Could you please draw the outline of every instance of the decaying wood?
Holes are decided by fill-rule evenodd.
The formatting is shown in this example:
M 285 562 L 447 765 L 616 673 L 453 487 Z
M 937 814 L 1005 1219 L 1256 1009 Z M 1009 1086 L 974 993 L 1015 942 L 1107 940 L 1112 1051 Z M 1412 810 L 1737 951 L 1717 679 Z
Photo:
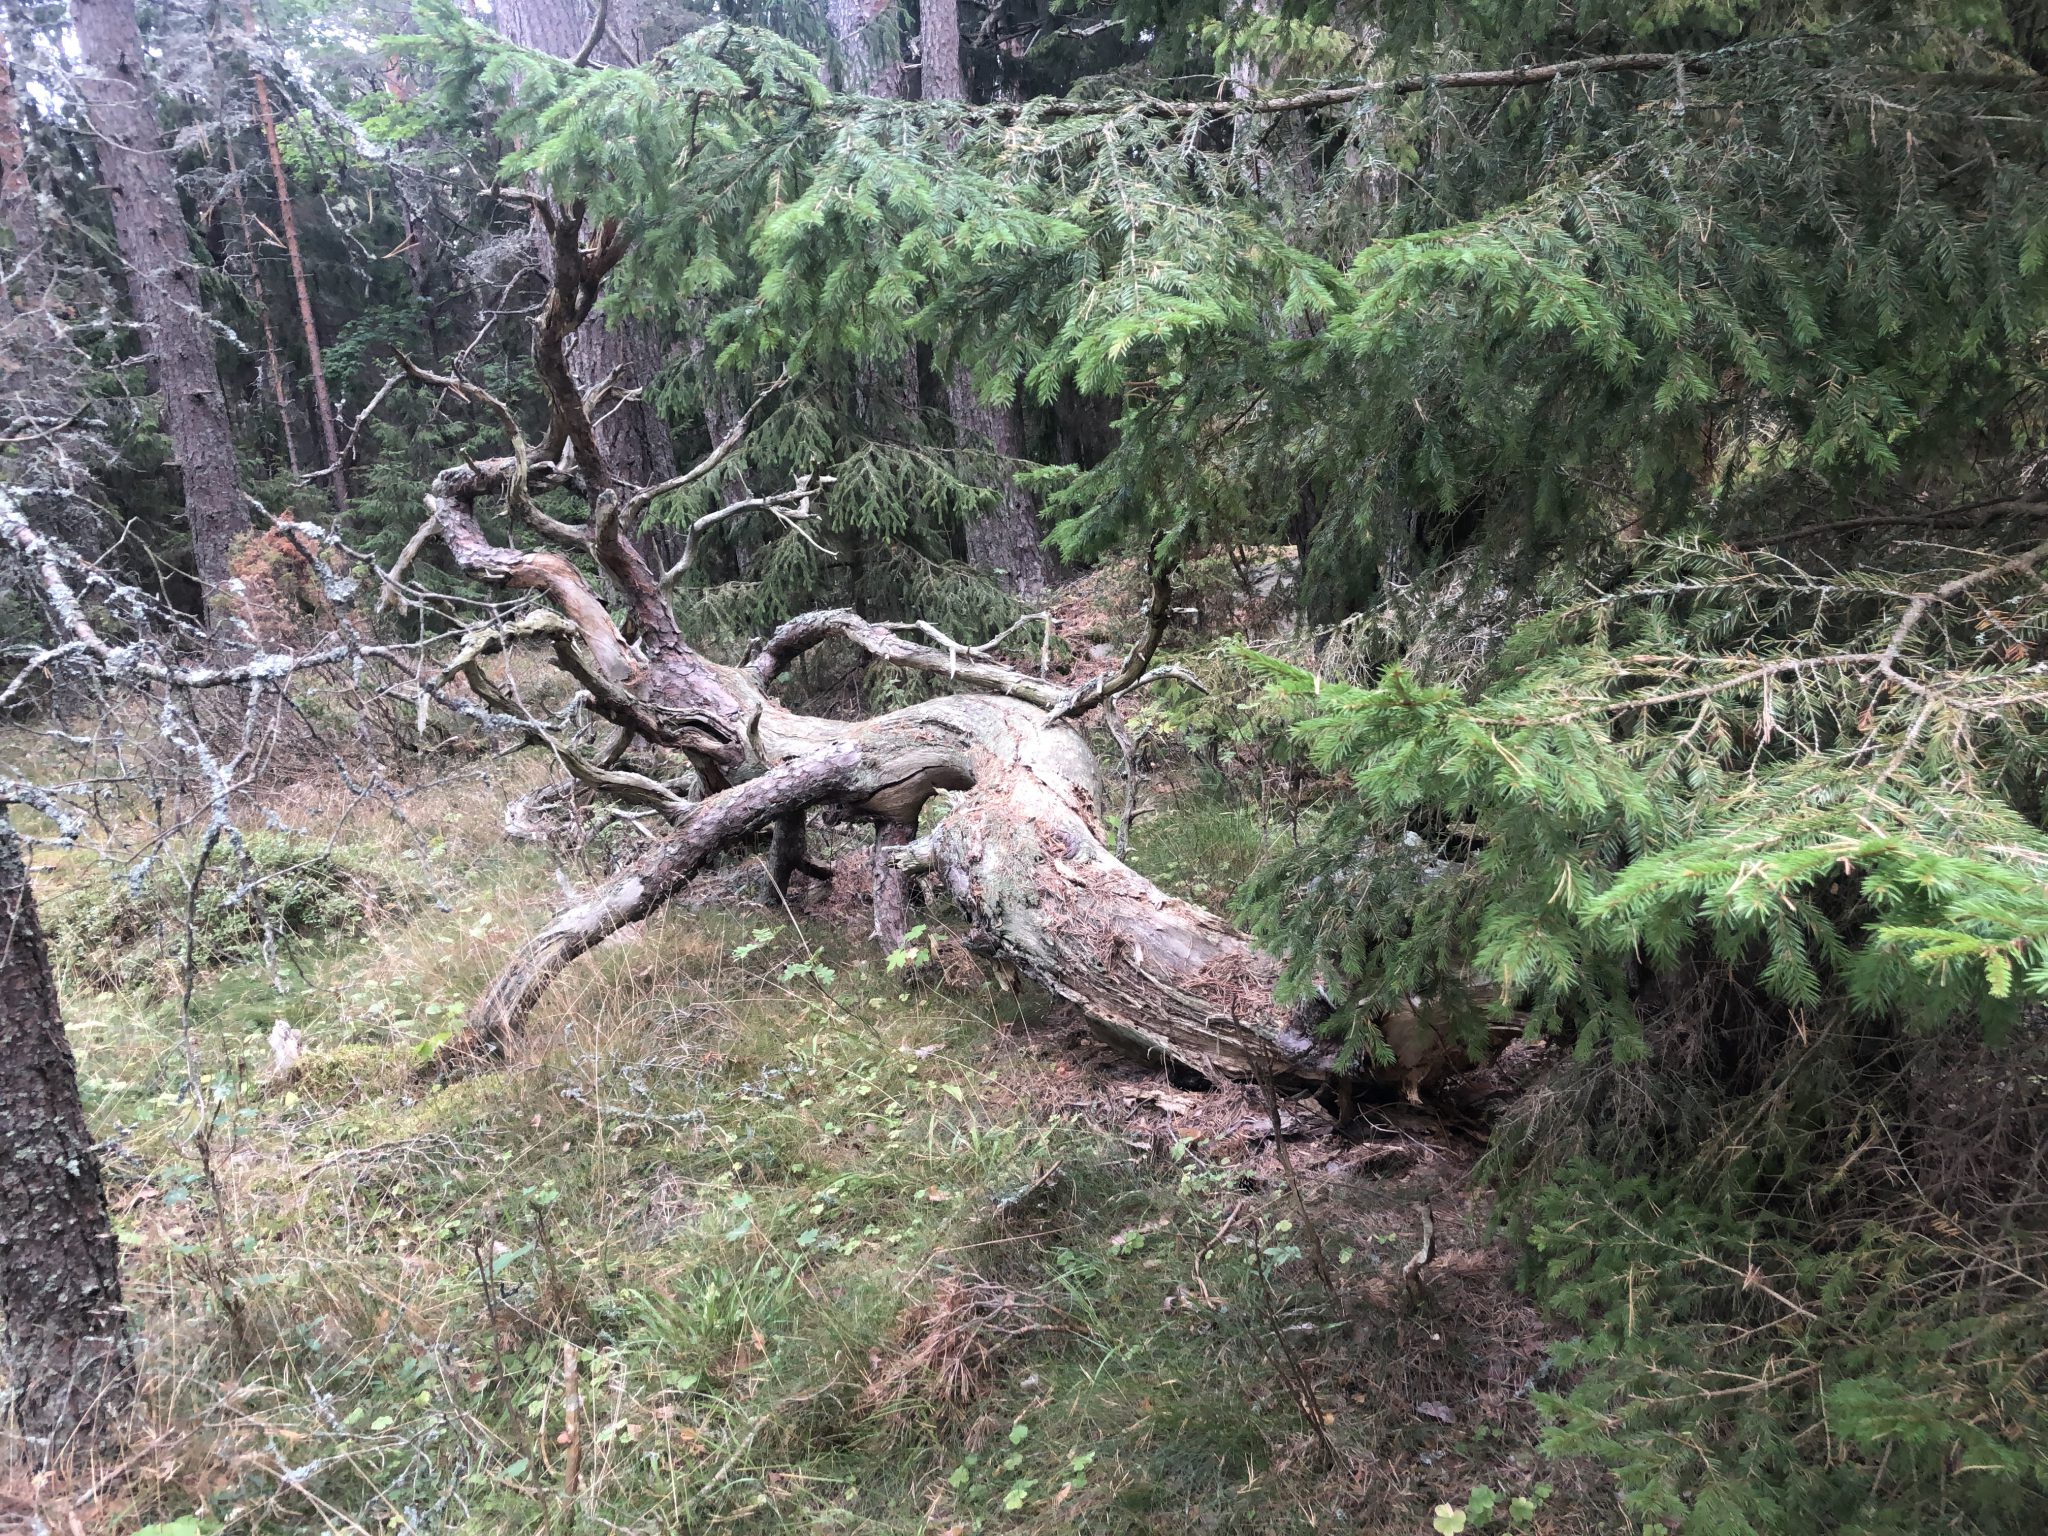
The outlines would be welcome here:
M 470 1051 L 502 1051 L 562 969 L 616 930 L 651 913 L 735 840 L 776 828 L 772 871 L 780 885 L 802 864 L 802 818 L 823 805 L 877 825 L 876 938 L 894 948 L 908 927 L 907 875 L 927 871 L 971 919 L 971 940 L 1079 1007 L 1107 1037 L 1155 1059 L 1175 1061 L 1206 1076 L 1319 1083 L 1336 1073 L 1333 1049 L 1294 1026 L 1273 999 L 1280 966 L 1222 918 L 1164 892 L 1114 856 L 1104 840 L 1104 789 L 1078 716 L 1149 678 L 1172 598 L 1168 573 L 1157 573 L 1144 632 L 1117 673 L 1071 689 L 1004 665 L 981 650 L 910 639 L 920 626 L 882 626 L 840 609 L 790 619 L 741 666 L 719 665 L 685 644 L 662 581 L 633 537 L 649 497 L 620 498 L 600 457 L 587 408 L 563 360 L 566 338 L 590 311 L 601 279 L 623 252 L 623 237 L 608 225 L 587 236 L 578 207 L 536 206 L 556 250 L 553 290 L 538 322 L 534 359 L 553 411 L 545 440 L 530 448 L 503 405 L 469 382 L 407 365 L 415 378 L 491 411 L 509 436 L 512 453 L 443 470 L 425 498 L 438 537 L 468 575 L 541 595 L 550 607 L 522 627 L 551 641 L 557 662 L 587 691 L 590 709 L 643 742 L 687 754 L 706 791 L 654 850 L 559 915 L 524 945 L 476 1003 L 461 1044 Z M 960 692 L 853 723 L 789 710 L 771 690 L 797 656 L 829 640 L 854 646 L 872 661 L 946 678 Z M 565 554 L 497 545 L 482 532 L 477 502 L 504 496 L 513 519 L 594 562 L 613 593 L 609 604 Z M 580 528 L 537 515 L 530 497 L 546 487 L 570 487 L 591 502 Z
M 894 820 L 877 822 L 871 873 L 872 939 L 893 955 L 904 946 L 910 927 L 910 872 L 895 856 L 916 838 L 916 829 L 913 824 Z

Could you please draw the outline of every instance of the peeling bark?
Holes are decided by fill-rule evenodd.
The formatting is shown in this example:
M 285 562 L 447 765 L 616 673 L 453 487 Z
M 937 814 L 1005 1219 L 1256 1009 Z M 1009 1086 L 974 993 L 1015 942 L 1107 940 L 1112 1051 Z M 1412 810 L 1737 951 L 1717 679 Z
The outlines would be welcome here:
M 916 826 L 911 823 L 891 820 L 877 822 L 872 859 L 871 894 L 873 924 L 870 937 L 891 955 L 901 949 L 910 926 L 910 871 L 897 856 L 916 838 Z
M 909 918 L 901 876 L 912 869 L 931 869 L 971 920 L 970 944 L 1004 958 L 1051 991 L 1075 1003 L 1112 1041 L 1153 1059 L 1176 1061 L 1207 1076 L 1320 1082 L 1334 1073 L 1333 1050 L 1299 1031 L 1272 998 L 1279 964 L 1222 919 L 1160 890 L 1109 852 L 1100 817 L 1103 795 L 1095 758 L 1079 730 L 1024 699 L 972 695 L 934 700 L 853 724 L 794 713 L 761 694 L 751 676 L 698 659 L 696 663 L 747 704 L 748 769 L 766 772 L 709 798 L 663 847 L 558 918 L 520 950 L 471 1015 L 474 1041 L 497 1049 L 510 1040 L 556 973 L 608 934 L 655 909 L 704 867 L 720 846 L 812 805 L 835 804 L 878 821 L 875 932 L 879 943 L 899 946 Z M 923 838 L 908 835 L 926 801 L 947 791 L 944 815 Z

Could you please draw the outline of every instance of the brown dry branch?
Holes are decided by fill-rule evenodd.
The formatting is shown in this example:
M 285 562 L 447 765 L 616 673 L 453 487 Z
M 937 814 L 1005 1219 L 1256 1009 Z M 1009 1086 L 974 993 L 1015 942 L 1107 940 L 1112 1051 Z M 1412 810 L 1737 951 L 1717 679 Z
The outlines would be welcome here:
M 898 1348 L 890 1357 L 871 1360 L 869 1379 L 859 1399 L 865 1411 L 892 1414 L 912 1403 L 932 1401 L 957 1409 L 971 1404 L 996 1380 L 1002 1356 L 1024 1339 L 1067 1326 L 1042 1299 L 977 1275 L 948 1275 L 939 1280 L 930 1297 L 907 1306 L 897 1325 Z

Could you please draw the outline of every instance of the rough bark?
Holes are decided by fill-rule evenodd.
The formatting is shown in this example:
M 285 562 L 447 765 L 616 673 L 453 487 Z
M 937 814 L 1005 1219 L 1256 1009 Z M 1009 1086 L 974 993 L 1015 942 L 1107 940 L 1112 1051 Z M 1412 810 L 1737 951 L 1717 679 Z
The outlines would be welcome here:
M 27 174 L 26 147 L 13 73 L 10 45 L 4 29 L 0 29 L 0 226 L 11 238 L 5 266 L 19 272 L 18 283 L 24 294 L 32 285 L 32 263 L 40 242 L 32 187 Z M 0 304 L 6 303 L 11 294 L 8 285 L 0 282 Z
M 791 899 L 794 875 L 802 872 L 815 880 L 828 881 L 833 878 L 833 870 L 813 861 L 808 854 L 807 819 L 801 810 L 777 818 L 772 826 L 770 861 L 771 883 L 778 898 L 785 902 Z
M 844 748 L 814 754 L 728 790 L 701 805 L 683 826 L 656 850 L 559 915 L 524 945 L 473 1006 L 465 1035 L 456 1042 L 456 1051 L 499 1051 L 508 1043 L 538 998 L 564 967 L 617 930 L 650 914 L 670 898 L 730 842 L 757 831 L 783 816 L 846 790 L 862 766 L 857 752 Z
M 873 32 L 874 24 L 889 7 L 889 0 L 827 0 L 827 20 L 834 42 L 831 86 L 844 94 L 891 98 L 902 95 L 904 68 L 899 49 L 892 49 Z
M 551 639 L 558 663 L 586 689 L 592 710 L 647 744 L 685 752 L 707 792 L 658 848 L 555 919 L 521 949 L 473 1007 L 463 1047 L 495 1052 L 511 1041 L 559 971 L 615 930 L 654 911 L 731 841 L 781 823 L 787 852 L 790 820 L 823 805 L 881 824 L 889 870 L 931 869 L 971 919 L 974 940 L 1071 1001 L 1119 1043 L 1210 1075 L 1320 1082 L 1336 1071 L 1330 1048 L 1301 1034 L 1272 997 L 1279 966 L 1221 919 L 1167 894 L 1121 863 L 1105 845 L 1097 764 L 1073 717 L 1147 677 L 1171 595 L 1163 575 L 1155 586 L 1151 624 L 1117 675 L 1069 691 L 957 646 L 926 646 L 844 610 L 805 615 L 782 626 L 744 666 L 717 665 L 685 644 L 663 589 L 631 535 L 658 487 L 622 499 L 595 445 L 586 402 L 564 361 L 565 340 L 588 314 L 600 281 L 623 252 L 623 236 L 610 224 L 585 237 L 577 211 L 536 202 L 556 255 L 556 275 L 537 330 L 534 359 L 551 407 L 546 441 L 530 450 L 509 408 L 475 385 L 405 363 L 416 379 L 490 409 L 512 443 L 512 454 L 444 469 L 425 499 L 437 533 L 460 567 L 476 579 L 540 592 L 553 609 L 517 620 L 521 634 Z M 923 671 L 970 690 L 852 723 L 788 710 L 767 691 L 799 653 L 836 638 L 877 662 Z M 481 529 L 476 502 L 504 495 L 512 518 L 595 562 L 625 615 L 621 620 L 567 557 L 493 544 Z M 539 514 L 530 493 L 565 484 L 590 498 L 590 518 L 578 528 Z M 901 882 L 878 879 L 877 931 L 901 939 Z M 925 837 L 903 842 L 928 802 L 945 793 L 944 814 Z M 735 447 L 736 433 L 678 481 L 711 475 Z
M 910 925 L 910 871 L 898 856 L 917 836 L 914 823 L 887 819 L 876 824 L 871 877 L 872 939 L 886 951 L 893 953 L 901 948 Z
M 962 447 L 986 444 L 998 460 L 984 481 L 993 498 L 991 506 L 969 520 L 965 532 L 968 561 L 995 574 L 1009 590 L 1028 596 L 1043 594 L 1057 574 L 1043 544 L 1034 500 L 1018 483 L 1013 467 L 1022 457 L 1023 429 L 1016 402 L 995 406 L 984 403 L 967 368 L 956 366 L 948 382 L 948 402 L 957 440 Z M 966 101 L 968 93 L 960 42 L 957 0 L 923 0 L 919 13 L 922 99 Z
M 63 1030 L 56 992 L 20 843 L 0 802 L 0 1312 L 4 1312 L 4 1363 L 14 1421 L 36 1460 L 44 1461 L 96 1439 L 113 1424 L 133 1396 L 133 1371 L 118 1273 L 118 1252 L 92 1142 L 80 1102 L 74 1060 Z
M 335 416 L 325 375 L 323 354 L 300 245 L 296 215 L 284 163 L 266 75 L 259 69 L 250 70 L 259 122 L 267 149 L 280 216 L 280 229 L 287 253 L 301 324 L 321 443 L 328 468 L 327 484 L 338 517 L 347 515 L 348 495 Z M 258 31 L 252 0 L 243 0 L 241 15 L 252 40 Z
M 1028 598 L 1044 594 L 1056 575 L 1053 559 L 1041 543 L 1043 537 L 1034 500 L 1018 483 L 1012 467 L 1022 459 L 1022 425 L 1016 403 L 1000 406 L 986 405 L 980 398 L 966 369 L 956 369 L 949 385 L 949 402 L 957 436 L 967 443 L 987 443 L 998 461 L 989 478 L 997 499 L 989 509 L 969 520 L 965 530 L 968 562 L 994 573 L 1006 588 Z
M 72 0 L 71 11 L 81 65 L 74 79 L 96 139 L 101 176 L 109 194 L 117 243 L 128 274 L 134 307 L 155 358 L 166 429 L 179 464 L 198 573 L 210 609 L 229 578 L 232 546 L 252 526 L 239 481 L 228 414 L 219 379 L 211 325 L 203 307 L 171 160 L 157 117 L 133 0 Z
M 1323 1080 L 1334 1068 L 1329 1048 L 1299 1033 L 1272 999 L 1278 964 L 1215 915 L 1166 894 L 1109 853 L 1100 820 L 1102 792 L 1094 757 L 1081 733 L 1021 699 L 965 696 L 935 700 L 854 724 L 795 714 L 759 695 L 748 702 L 750 756 L 767 771 L 708 799 L 661 848 L 564 913 L 522 948 L 470 1015 L 473 1040 L 495 1046 L 509 1042 L 559 970 L 613 931 L 654 911 L 732 839 L 810 805 L 837 804 L 893 830 L 877 853 L 897 869 L 931 869 L 971 920 L 970 944 L 1000 956 L 1079 1008 L 1116 1042 L 1154 1059 L 1173 1060 L 1211 1077 Z M 892 849 L 928 798 L 951 790 L 943 817 L 929 834 Z M 907 912 L 887 893 L 876 911 L 877 934 L 891 947 L 901 942 Z M 745 676 L 699 661 L 739 696 L 748 692 Z
M 1087 740 L 1061 716 L 1074 702 L 1050 683 L 915 643 L 841 612 L 791 620 L 746 667 L 718 666 L 683 645 L 651 576 L 628 540 L 599 557 L 641 630 L 633 643 L 567 558 L 490 544 L 475 517 L 474 500 L 513 488 L 519 456 L 444 470 L 427 501 L 443 540 L 462 569 L 481 579 L 543 592 L 562 616 L 552 633 L 558 661 L 592 694 L 592 709 L 649 742 L 686 751 L 714 790 L 656 851 L 556 919 L 522 949 L 473 1008 L 467 1044 L 496 1050 L 509 1043 L 559 970 L 611 933 L 657 908 L 732 840 L 825 803 L 894 827 L 913 827 L 931 796 L 952 791 L 943 820 L 896 855 L 899 868 L 931 868 L 974 922 L 974 940 L 1073 1002 L 1119 1043 L 1213 1076 L 1321 1079 L 1333 1070 L 1329 1050 L 1298 1032 L 1271 996 L 1278 965 L 1221 919 L 1163 892 L 1109 853 L 1101 820 L 1103 792 Z M 879 660 L 943 676 L 986 693 L 932 700 L 858 723 L 790 712 L 765 691 L 794 655 L 833 636 L 858 645 Z M 901 914 L 878 913 L 900 940 Z

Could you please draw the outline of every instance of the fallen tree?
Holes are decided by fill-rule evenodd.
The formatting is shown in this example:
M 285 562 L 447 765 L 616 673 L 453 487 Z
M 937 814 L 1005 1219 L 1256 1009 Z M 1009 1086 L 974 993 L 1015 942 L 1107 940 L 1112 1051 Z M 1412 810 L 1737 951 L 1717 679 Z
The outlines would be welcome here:
M 507 1047 L 559 972 L 610 934 L 660 907 L 725 847 L 768 828 L 778 884 L 803 863 L 806 816 L 825 806 L 874 824 L 876 937 L 891 946 L 901 937 L 907 877 L 928 870 L 971 919 L 970 941 L 1076 1005 L 1113 1041 L 1212 1077 L 1262 1077 L 1321 1084 L 1337 1075 L 1336 1053 L 1274 999 L 1280 965 L 1219 916 L 1169 895 L 1116 858 L 1103 838 L 1103 784 L 1077 718 L 1150 677 L 1172 594 L 1166 573 L 1156 575 L 1145 631 L 1119 670 L 1070 690 L 960 646 L 910 639 L 925 626 L 881 626 L 842 609 L 791 618 L 741 666 L 718 665 L 685 643 L 665 585 L 640 548 L 640 522 L 657 498 L 705 477 L 725 459 L 776 391 L 772 388 L 700 464 L 657 486 L 622 485 L 608 468 L 592 423 L 599 400 L 584 398 L 567 367 L 566 347 L 626 246 L 615 223 L 586 231 L 583 211 L 520 194 L 552 237 L 555 272 L 536 330 L 534 360 L 551 408 L 544 440 L 529 445 L 509 409 L 475 383 L 404 362 L 409 375 L 491 412 L 509 438 L 508 455 L 443 470 L 424 498 L 433 531 L 463 572 L 492 584 L 535 592 L 547 605 L 517 623 L 523 636 L 546 639 L 595 712 L 632 739 L 687 755 L 704 793 L 685 805 L 664 785 L 645 790 L 676 823 L 662 843 L 529 938 L 477 1002 L 455 1049 L 489 1055 Z M 829 640 L 852 645 L 872 661 L 943 677 L 962 692 L 851 723 L 792 711 L 774 695 L 775 681 L 799 654 Z M 527 550 L 491 541 L 477 519 L 479 501 L 505 497 L 512 526 L 531 528 L 555 548 Z M 536 492 L 567 487 L 589 503 L 588 519 L 574 526 L 539 511 Z M 746 504 L 771 512 L 801 534 L 813 487 Z M 588 556 L 624 616 L 621 620 L 569 555 Z M 507 702 L 479 672 L 474 644 L 459 664 L 498 707 Z M 919 819 L 936 796 L 944 810 L 921 836 Z M 698 519 L 693 535 L 736 510 L 724 507 Z
M 704 530 L 748 511 L 774 516 L 803 538 L 824 478 L 715 509 L 695 519 L 674 568 L 658 574 L 642 547 L 641 523 L 656 500 L 714 473 L 783 386 L 769 388 L 697 465 L 653 486 L 623 484 L 608 467 L 594 425 L 616 385 L 577 386 L 565 351 L 626 245 L 613 222 L 586 231 L 583 210 L 520 193 L 553 242 L 554 271 L 536 328 L 534 362 L 550 408 L 544 437 L 530 444 L 509 407 L 472 381 L 401 360 L 406 375 L 493 415 L 511 451 L 441 470 L 424 495 L 428 518 L 399 561 L 385 570 L 317 524 L 281 520 L 268 536 L 327 592 L 331 633 L 301 648 L 183 662 L 179 622 L 7 509 L 0 535 L 31 573 L 59 640 L 20 669 L 0 706 L 43 671 L 70 666 L 186 702 L 216 689 L 243 693 L 248 720 L 271 695 L 283 710 L 294 678 L 337 671 L 357 679 L 364 705 L 402 698 L 423 722 L 431 705 L 545 747 L 581 789 L 655 811 L 670 824 L 658 845 L 528 938 L 479 998 L 442 1059 L 491 1058 L 507 1050 L 560 971 L 619 929 L 654 912 L 727 849 L 768 830 L 777 888 L 805 868 L 807 818 L 821 810 L 872 824 L 874 937 L 893 950 L 905 937 L 912 876 L 930 874 L 970 920 L 969 943 L 1071 1002 L 1113 1043 L 1207 1076 L 1346 1090 L 1338 1045 L 1314 1035 L 1315 1013 L 1276 1000 L 1281 964 L 1221 917 L 1165 892 L 1112 854 L 1104 835 L 1104 784 L 1079 720 L 1122 693 L 1179 669 L 1153 666 L 1174 597 L 1168 569 L 1155 569 L 1143 630 L 1119 668 L 1069 688 L 1001 662 L 994 642 L 963 647 L 928 624 L 882 625 L 843 608 L 802 614 L 781 625 L 739 666 L 716 663 L 685 642 L 669 593 Z M 801 713 L 775 693 L 796 658 L 826 642 L 851 646 L 869 661 L 945 679 L 957 692 L 853 722 Z M 485 658 L 519 641 L 546 641 L 585 709 L 616 728 L 608 747 L 587 751 L 560 722 L 539 719 L 486 672 Z M 1444 1029 L 1407 1014 L 1379 1022 L 1393 1057 L 1356 1070 L 1408 1085 L 1465 1059 Z M 450 623 L 441 637 L 385 645 L 362 630 L 347 564 L 368 564 L 384 604 L 424 604 Z M 437 595 L 406 579 L 406 565 L 436 539 L 469 577 L 537 599 L 531 606 Z M 231 776 L 209 757 L 197 719 L 178 736 L 206 769 L 213 836 L 230 835 Z M 493 498 L 549 548 L 494 542 L 479 520 L 479 504 Z M 627 755 L 636 744 L 683 755 L 694 772 L 682 781 L 635 770 Z M 553 517 L 534 498 L 557 488 L 582 498 L 590 510 L 580 524 Z M 83 593 L 135 631 L 127 642 L 103 637 Z

